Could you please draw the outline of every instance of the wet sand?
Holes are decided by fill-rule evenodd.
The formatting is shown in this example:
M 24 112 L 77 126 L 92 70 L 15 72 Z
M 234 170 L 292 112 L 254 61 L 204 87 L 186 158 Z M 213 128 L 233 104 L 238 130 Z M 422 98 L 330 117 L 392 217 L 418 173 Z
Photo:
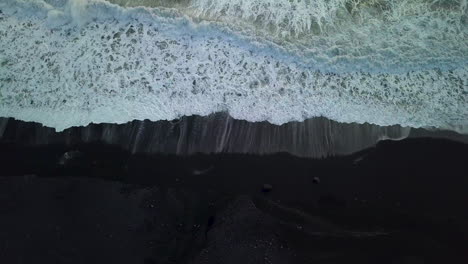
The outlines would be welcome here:
M 10 142 L 1 144 L 0 213 L 0 263 L 466 263 L 468 259 L 468 194 L 468 180 L 466 176 L 468 145 L 441 139 L 416 138 L 396 142 L 384 141 L 374 147 L 349 156 L 321 159 L 298 158 L 287 154 L 265 155 L 218 154 L 214 155 L 197 154 L 189 156 L 132 154 L 118 147 L 103 144 L 49 145 L 32 147 Z

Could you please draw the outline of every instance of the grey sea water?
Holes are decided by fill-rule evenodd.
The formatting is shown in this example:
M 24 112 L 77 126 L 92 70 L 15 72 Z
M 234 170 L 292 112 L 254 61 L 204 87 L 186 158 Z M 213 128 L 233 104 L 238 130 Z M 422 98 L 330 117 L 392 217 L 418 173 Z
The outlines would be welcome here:
M 464 134 L 468 131 L 468 24 L 466 0 L 440 1 L 413 0 L 409 1 L 305 0 L 239 0 L 223 1 L 201 0 L 166 1 L 84 0 L 4 0 L 0 4 L 0 116 L 37 122 L 60 131 L 75 126 L 83 126 L 93 123 L 110 123 L 117 124 L 146 119 L 153 121 L 173 120 L 187 116 L 208 116 L 214 113 L 228 113 L 231 119 L 253 122 L 267 122 L 277 127 L 315 118 L 326 118 L 349 128 L 359 124 L 369 124 L 376 127 L 366 144 L 385 138 L 399 139 L 407 136 L 410 128 L 425 128 L 449 130 Z M 308 135 L 322 135 L 320 146 L 338 134 L 357 135 L 356 129 L 337 132 L 321 133 L 328 129 L 304 124 Z M 386 127 L 398 127 L 400 132 L 385 133 Z M 225 127 L 230 122 L 220 121 L 216 129 Z M 364 125 L 362 137 L 370 131 Z

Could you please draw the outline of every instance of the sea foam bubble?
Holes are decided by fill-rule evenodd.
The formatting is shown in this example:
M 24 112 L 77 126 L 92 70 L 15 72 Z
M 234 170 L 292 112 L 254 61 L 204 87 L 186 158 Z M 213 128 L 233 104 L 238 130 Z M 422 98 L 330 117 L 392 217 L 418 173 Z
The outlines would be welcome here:
M 168 4 L 164 1 L 155 1 L 151 7 L 141 5 L 130 7 L 97 0 L 43 1 L 4 0 L 0 5 L 0 115 L 36 122 L 61 130 L 94 122 L 122 123 L 135 119 L 168 120 L 187 115 L 207 115 L 214 112 L 229 112 L 232 117 L 250 121 L 268 121 L 276 125 L 322 115 L 340 122 L 370 123 L 380 125 L 399 125 L 413 127 L 435 127 L 468 133 L 468 121 L 468 32 L 465 0 L 450 6 L 429 4 L 421 1 L 363 2 L 315 1 L 220 1 L 196 0 Z

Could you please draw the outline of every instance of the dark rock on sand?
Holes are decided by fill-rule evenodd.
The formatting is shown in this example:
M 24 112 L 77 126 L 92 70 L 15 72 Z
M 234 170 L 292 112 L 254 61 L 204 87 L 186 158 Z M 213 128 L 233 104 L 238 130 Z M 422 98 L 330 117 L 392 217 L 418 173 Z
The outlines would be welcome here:
M 267 193 L 272 191 L 273 187 L 271 184 L 263 184 L 262 188 L 262 192 Z
M 319 177 L 313 177 L 313 183 L 315 184 L 319 184 L 321 181 Z
M 82 158 L 85 155 L 80 151 L 76 150 L 72 150 L 72 151 L 65 152 L 60 158 L 58 162 L 59 165 L 63 166 L 70 165 L 70 164 L 78 159 Z

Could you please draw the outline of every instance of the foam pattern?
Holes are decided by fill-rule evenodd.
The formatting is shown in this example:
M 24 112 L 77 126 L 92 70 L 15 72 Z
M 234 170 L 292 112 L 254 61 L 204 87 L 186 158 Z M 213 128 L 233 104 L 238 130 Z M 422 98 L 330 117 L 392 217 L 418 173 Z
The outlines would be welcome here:
M 0 116 L 13 117 L 27 121 L 36 121 L 61 131 L 72 126 L 83 126 L 92 122 L 123 123 L 134 119 L 169 120 L 188 115 L 206 116 L 214 112 L 228 112 L 233 118 L 251 121 L 267 121 L 275 125 L 319 116 L 323 116 L 339 122 L 370 123 L 383 126 L 434 127 L 468 133 L 468 32 L 465 0 L 449 4 L 400 1 L 361 3 L 284 0 L 178 1 L 172 5 L 158 0 L 150 7 L 127 7 L 96 0 L 43 0 L 5 0 L 0 3 Z

